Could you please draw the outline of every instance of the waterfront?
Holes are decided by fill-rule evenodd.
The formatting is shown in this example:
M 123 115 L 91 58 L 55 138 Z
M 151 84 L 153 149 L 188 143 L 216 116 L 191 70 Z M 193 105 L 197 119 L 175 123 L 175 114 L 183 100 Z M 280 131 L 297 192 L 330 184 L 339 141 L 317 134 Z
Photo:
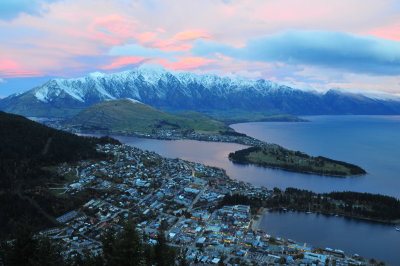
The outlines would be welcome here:
M 117 137 L 121 142 L 143 149 L 154 151 L 164 156 L 172 158 L 180 158 L 223 168 L 230 177 L 257 185 L 282 188 L 291 187 L 303 188 L 317 192 L 340 191 L 349 190 L 363 192 L 379 193 L 399 197 L 400 180 L 397 173 L 400 172 L 400 145 L 397 134 L 400 130 L 400 117 L 352 116 L 307 117 L 313 122 L 307 123 L 246 123 L 231 125 L 234 129 L 259 139 L 279 144 L 287 148 L 300 150 L 313 155 L 321 155 L 357 164 L 368 171 L 368 175 L 346 179 L 296 173 L 280 170 L 257 167 L 252 165 L 239 165 L 231 163 L 227 157 L 230 152 L 244 148 L 243 145 L 227 143 L 216 143 L 187 140 L 170 141 L 129 137 Z M 336 217 L 299 214 L 285 213 L 280 215 L 276 214 L 267 214 L 268 219 L 261 221 L 261 225 L 269 234 L 290 238 L 302 242 L 307 242 L 315 246 L 338 248 L 350 253 L 358 253 L 365 256 L 384 260 L 396 265 L 400 260 L 398 253 L 392 251 L 400 245 L 400 234 L 391 226 L 356 220 L 350 220 L 343 217 Z M 288 224 L 287 220 L 294 220 L 293 224 Z
M 289 187 L 311 190 L 315 192 L 348 191 L 367 192 L 388 195 L 400 198 L 400 179 L 398 174 L 400 170 L 400 142 L 397 135 L 400 130 L 400 117 L 352 116 L 321 116 L 319 117 L 306 117 L 313 122 L 305 123 L 277 122 L 247 123 L 231 125 L 235 130 L 245 133 L 253 137 L 281 145 L 287 148 L 298 150 L 314 155 L 321 155 L 359 165 L 367 171 L 367 175 L 349 178 L 340 178 L 298 173 L 249 165 L 234 164 L 228 160 L 228 153 L 244 148 L 244 145 L 228 143 L 203 142 L 188 140 L 169 141 L 131 137 L 118 137 L 122 142 L 136 147 L 153 151 L 170 158 L 180 158 L 226 169 L 228 175 L 232 178 L 271 188 L 276 187 L 283 189 Z
M 400 198 L 400 175 L 400 141 L 398 137 L 400 130 L 400 116 L 310 116 L 305 118 L 311 121 L 307 123 L 289 123 L 285 122 L 267 123 L 244 123 L 232 125 L 235 130 L 265 141 L 276 143 L 290 149 L 298 150 L 313 155 L 322 155 L 330 158 L 355 164 L 365 169 L 368 173 L 367 175 L 343 180 L 342 179 L 322 178 L 316 179 L 312 176 L 287 173 L 277 173 L 275 180 L 278 187 L 282 187 L 292 184 L 291 186 L 313 190 L 318 192 L 328 190 L 342 191 L 347 190 L 376 193 L 393 196 Z M 294 177 L 289 180 L 288 176 Z
M 400 244 L 400 232 L 396 231 L 393 226 L 371 222 L 357 220 L 340 216 L 330 216 L 319 214 L 307 214 L 303 212 L 269 212 L 264 214 L 259 227 L 261 229 L 276 237 L 282 237 L 286 239 L 292 239 L 301 243 L 307 243 L 307 246 L 317 246 L 323 248 L 329 247 L 335 249 L 340 249 L 345 251 L 349 254 L 358 254 L 365 257 L 372 257 L 379 260 L 383 260 L 394 265 L 398 265 L 400 261 L 400 255 L 398 251 Z

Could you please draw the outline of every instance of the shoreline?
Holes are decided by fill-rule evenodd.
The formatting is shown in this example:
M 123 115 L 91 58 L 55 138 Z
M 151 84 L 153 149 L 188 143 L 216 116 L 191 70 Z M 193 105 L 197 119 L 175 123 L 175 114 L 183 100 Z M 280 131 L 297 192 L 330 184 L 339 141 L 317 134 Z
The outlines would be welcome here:
M 279 147 L 288 151 L 293 151 L 280 146 L 281 145 L 266 142 L 259 140 L 249 136 L 221 135 L 217 135 L 197 134 L 190 136 L 177 135 L 163 136 L 152 134 L 141 134 L 124 132 L 116 131 L 117 132 L 109 131 L 91 131 L 79 130 L 63 129 L 75 134 L 80 134 L 107 135 L 111 135 L 133 137 L 148 139 L 165 140 L 190 140 L 197 141 L 214 142 L 238 144 L 250 147 Z M 347 178 L 359 177 L 368 174 L 367 172 L 362 174 L 348 174 L 344 175 L 332 174 L 326 174 L 318 172 L 299 170 L 298 171 L 293 169 L 270 165 L 263 165 L 255 163 L 249 162 L 240 162 L 232 159 L 228 155 L 228 159 L 233 163 L 244 165 L 253 165 L 257 167 L 275 169 L 291 172 L 305 174 L 309 174 L 316 175 L 324 177 Z M 238 152 L 242 150 L 238 150 L 230 153 L 229 155 Z M 350 163 L 342 162 L 343 163 L 351 165 Z M 360 168 L 365 171 L 365 170 L 358 166 L 354 165 L 355 166 Z M 333 160 L 328 158 L 326 159 Z M 244 148 L 243 150 L 248 148 Z
M 396 225 L 400 224 L 400 219 L 392 221 L 375 219 L 367 218 L 366 217 L 352 216 L 345 215 L 341 213 L 334 213 L 334 215 L 338 215 L 343 217 L 355 219 L 360 220 L 369 221 L 379 223 Z M 173 139 L 168 139 L 149 137 L 127 134 L 123 135 L 115 135 L 118 136 L 124 136 L 142 138 L 148 139 L 171 140 L 182 140 L 186 139 L 198 141 L 202 141 L 213 142 L 208 140 L 201 140 L 185 138 Z M 264 214 L 269 211 L 276 211 L 278 210 L 270 209 L 264 207 L 262 214 L 258 214 L 255 216 L 260 218 L 256 220 L 254 218 L 254 226 L 255 230 L 258 230 L 259 225 Z M 275 167 L 267 167 L 269 168 L 298 173 L 304 173 L 306 172 L 288 170 L 283 168 Z M 312 174 L 322 176 L 342 178 L 351 177 L 355 176 L 335 176 L 319 174 L 315 173 L 310 173 Z M 77 133 L 80 134 L 84 134 L 103 135 L 100 132 L 96 133 L 82 132 Z M 332 214 L 330 213 L 319 212 L 322 214 L 329 216 Z M 240 143 L 234 142 L 227 142 L 230 143 L 245 145 Z M 304 210 L 294 210 L 301 212 L 307 212 Z M 264 167 L 259 165 L 253 164 L 258 167 Z M 219 142 L 228 143 L 223 141 L 215 141 Z M 251 164 L 250 162 L 245 164 Z M 274 143 L 270 145 L 275 145 Z M 253 228 L 253 222 L 252 225 Z M 110 133 L 112 132 L 107 132 Z M 111 133 L 114 134 L 116 133 Z
M 260 226 L 262 221 L 265 214 L 269 212 L 269 209 L 267 208 L 262 207 L 261 206 L 262 210 L 259 210 L 257 214 L 256 214 L 254 218 L 253 216 L 251 228 L 253 231 L 263 230 L 259 228 L 261 227 Z
M 281 169 L 287 171 L 309 174 L 313 174 L 323 176 L 342 177 L 342 178 L 359 176 L 367 174 L 366 170 L 359 166 L 342 161 L 335 160 L 321 156 L 313 156 L 297 151 L 290 150 L 279 146 L 277 150 L 274 148 L 270 148 L 267 146 L 255 146 L 229 153 L 229 160 L 235 163 L 244 165 L 249 164 L 254 165 L 259 167 Z M 299 163 L 305 161 L 309 162 L 306 164 Z M 335 170 L 337 167 L 341 167 L 341 169 Z M 330 169 L 334 166 L 334 170 Z
M 346 175 L 340 175 L 324 174 L 315 172 L 307 171 L 297 171 L 285 168 L 274 166 L 264 166 L 256 163 L 246 162 L 239 162 L 231 160 L 229 160 L 233 163 L 241 165 L 253 165 L 258 167 L 265 168 L 276 169 L 285 171 L 289 172 L 305 174 L 310 174 L 319 176 L 324 177 L 332 177 L 345 179 L 346 178 L 360 177 L 365 175 L 369 173 L 364 174 Z
M 386 220 L 376 219 L 364 217 L 347 215 L 340 213 L 336 213 L 332 212 L 330 213 L 319 211 L 312 211 L 308 214 L 312 214 L 319 215 L 319 214 L 324 215 L 328 217 L 343 217 L 348 219 L 352 219 L 360 221 L 370 222 L 375 223 L 395 226 L 400 225 L 400 219 L 394 220 Z M 269 212 L 295 212 L 306 213 L 309 211 L 303 210 L 290 209 L 290 211 L 285 211 L 277 209 L 270 209 L 272 208 L 266 210 L 262 215 Z

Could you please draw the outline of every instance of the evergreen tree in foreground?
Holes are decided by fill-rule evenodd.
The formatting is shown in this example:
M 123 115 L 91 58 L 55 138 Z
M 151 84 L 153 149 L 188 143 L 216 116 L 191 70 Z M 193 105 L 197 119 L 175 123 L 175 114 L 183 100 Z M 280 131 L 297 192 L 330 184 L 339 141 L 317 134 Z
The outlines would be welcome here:
M 18 232 L 15 240 L 0 242 L 0 265 L 11 266 L 15 265 L 22 266 L 39 266 L 56 265 L 61 266 L 66 264 L 61 253 L 61 249 L 58 245 L 54 245 L 48 238 L 35 238 L 33 232 L 29 226 L 22 226 Z
M 103 236 L 102 245 L 102 255 L 94 255 L 89 252 L 83 254 L 78 254 L 72 258 L 64 258 L 62 254 L 62 249 L 60 245 L 52 242 L 49 238 L 41 238 L 35 237 L 31 228 L 24 226 L 20 228 L 15 240 L 0 242 L 0 266 L 48 266 L 53 265 L 62 266 L 66 265 L 81 266 L 120 266 L 155 265 L 160 266 L 175 265 L 177 258 L 177 250 L 167 244 L 164 231 L 160 231 L 155 245 L 148 244 L 145 237 L 142 238 L 138 233 L 133 222 L 129 221 L 124 224 L 122 231 L 110 230 Z

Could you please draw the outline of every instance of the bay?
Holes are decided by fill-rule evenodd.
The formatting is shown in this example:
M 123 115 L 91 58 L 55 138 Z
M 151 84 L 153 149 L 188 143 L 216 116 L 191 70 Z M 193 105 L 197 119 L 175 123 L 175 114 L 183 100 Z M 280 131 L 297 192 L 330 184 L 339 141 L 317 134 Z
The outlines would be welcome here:
M 319 214 L 307 214 L 303 212 L 271 212 L 264 215 L 260 223 L 260 228 L 269 234 L 276 237 L 282 237 L 286 239 L 292 239 L 301 243 L 307 243 L 307 246 L 313 246 L 323 248 L 329 247 L 330 248 L 343 250 L 348 254 L 357 254 L 368 259 L 372 258 L 389 263 L 393 265 L 399 265 L 400 261 L 400 255 L 399 251 L 400 243 L 400 232 L 394 230 L 393 226 L 389 225 L 365 221 L 338 216 L 330 216 Z
M 190 140 L 181 140 L 171 141 L 130 137 L 114 136 L 123 142 L 136 147 L 153 151 L 170 158 L 180 158 L 226 169 L 227 174 L 232 178 L 270 188 L 277 187 L 283 189 L 290 187 L 311 190 L 316 192 L 351 191 L 377 193 L 400 198 L 400 141 L 398 137 L 400 132 L 400 117 L 372 116 L 319 116 L 317 117 L 306 117 L 313 122 L 302 123 L 284 122 L 272 122 L 244 123 L 231 125 L 236 130 L 256 138 L 281 145 L 287 148 L 303 151 L 312 155 L 321 155 L 334 159 L 356 164 L 367 170 L 368 175 L 346 178 L 341 178 L 291 172 L 282 170 L 259 167 L 252 165 L 233 164 L 228 158 L 229 153 L 247 147 L 242 145 L 229 143 L 205 142 Z
M 349 190 L 361 192 L 368 192 L 394 196 L 400 199 L 400 116 L 312 116 L 304 117 L 312 122 L 305 123 L 287 123 L 282 122 L 270 123 L 248 123 L 236 124 L 231 126 L 236 130 L 262 140 L 278 144 L 290 149 L 299 150 L 312 155 L 322 155 L 330 158 L 355 164 L 367 170 L 367 175 L 343 179 L 308 175 L 291 174 L 286 172 L 277 174 L 274 180 L 278 187 L 285 187 L 290 184 L 295 187 L 308 189 L 319 192 L 335 190 L 340 191 Z
M 166 157 L 173 158 L 180 158 L 226 169 L 228 175 L 232 178 L 271 188 L 276 187 L 283 189 L 287 187 L 295 187 L 319 192 L 342 191 L 348 190 L 362 192 L 377 193 L 394 196 L 400 199 L 400 116 L 314 116 L 305 118 L 311 121 L 306 123 L 277 122 L 253 123 L 243 123 L 231 125 L 237 131 L 262 140 L 278 144 L 290 149 L 299 150 L 312 155 L 320 155 L 359 165 L 367 171 L 368 175 L 348 178 L 331 177 L 297 173 L 248 165 L 234 164 L 228 160 L 228 153 L 247 147 L 240 144 L 203 142 L 190 140 L 170 141 L 119 136 L 114 136 L 122 142 L 139 148 L 154 151 Z M 368 258 L 374 258 L 388 262 L 394 265 L 400 265 L 400 255 L 398 251 L 400 244 L 400 233 L 394 230 L 394 226 L 340 217 L 292 212 L 286 213 L 269 213 L 265 214 L 259 226 L 272 236 L 280 236 L 323 248 L 328 247 L 341 249 L 350 254 L 357 253 Z

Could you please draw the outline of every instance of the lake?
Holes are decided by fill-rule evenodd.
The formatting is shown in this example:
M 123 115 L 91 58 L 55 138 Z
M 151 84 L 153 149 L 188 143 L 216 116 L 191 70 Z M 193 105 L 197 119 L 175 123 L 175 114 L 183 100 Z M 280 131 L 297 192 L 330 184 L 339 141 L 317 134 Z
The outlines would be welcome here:
M 334 190 L 340 191 L 347 190 L 385 194 L 400 198 L 400 116 L 313 116 L 305 118 L 311 121 L 307 123 L 246 123 L 238 124 L 231 126 L 236 130 L 262 140 L 278 144 L 290 149 L 299 150 L 312 155 L 319 155 L 356 164 L 365 169 L 369 173 L 364 176 L 344 179 L 319 177 L 287 173 L 277 176 L 275 180 L 280 188 L 291 184 L 295 187 L 299 187 L 321 192 L 321 191 Z
M 369 173 L 364 176 L 345 178 L 330 177 L 290 172 L 276 169 L 263 168 L 250 165 L 240 165 L 231 163 L 228 159 L 229 153 L 246 147 L 238 144 L 202 142 L 189 140 L 168 141 L 119 136 L 115 136 L 122 142 L 139 148 L 154 151 L 166 157 L 175 158 L 180 158 L 226 169 L 228 175 L 232 178 L 271 188 L 276 187 L 282 188 L 293 187 L 311 190 L 317 192 L 344 191 L 349 190 L 353 191 L 377 193 L 389 195 L 400 198 L 400 116 L 313 116 L 304 117 L 312 122 L 300 123 L 282 122 L 244 123 L 231 125 L 236 130 L 259 139 L 278 144 L 288 148 L 305 152 L 312 155 L 320 155 L 356 164 L 365 169 Z M 356 253 L 369 258 L 373 257 L 396 265 L 400 265 L 400 233 L 394 230 L 393 226 L 339 217 L 289 212 L 287 213 L 267 213 L 263 218 L 260 227 L 270 234 L 309 243 L 316 246 L 342 249 L 347 253 Z
M 298 173 L 249 165 L 234 164 L 227 159 L 229 153 L 246 147 L 238 144 L 204 142 L 189 140 L 182 140 L 170 141 L 129 137 L 116 137 L 125 143 L 136 147 L 153 151 L 170 158 L 180 158 L 226 169 L 227 174 L 232 178 L 271 188 L 276 187 L 283 189 L 287 187 L 294 187 L 319 192 L 344 191 L 349 190 L 353 191 L 385 194 L 400 198 L 400 117 L 354 116 L 318 116 L 316 117 L 306 117 L 313 122 L 302 123 L 286 122 L 268 122 L 235 124 L 231 126 L 236 130 L 256 138 L 281 145 L 287 148 L 303 151 L 312 155 L 320 155 L 356 164 L 367 170 L 368 174 L 363 176 L 347 178 L 340 178 Z
M 309 246 L 314 246 L 324 248 L 328 247 L 343 250 L 348 254 L 358 254 L 366 258 L 373 258 L 387 262 L 398 266 L 400 262 L 399 246 L 400 248 L 400 232 L 394 230 L 393 226 L 371 222 L 357 220 L 340 216 L 330 216 L 319 214 L 307 214 L 303 212 L 271 212 L 265 214 L 262 219 L 259 227 L 269 234 L 276 237 L 281 237 L 298 241 L 301 245 L 305 242 Z

